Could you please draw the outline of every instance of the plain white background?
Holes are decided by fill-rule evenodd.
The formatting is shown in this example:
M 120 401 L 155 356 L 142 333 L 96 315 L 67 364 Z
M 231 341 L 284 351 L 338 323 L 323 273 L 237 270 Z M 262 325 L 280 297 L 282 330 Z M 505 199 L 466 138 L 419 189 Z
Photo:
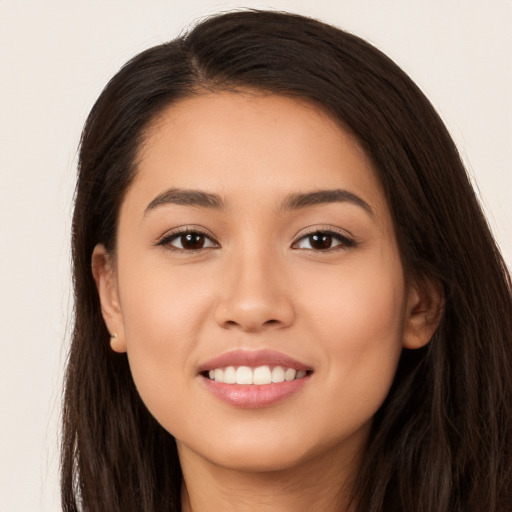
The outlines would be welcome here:
M 488 218 L 508 263 L 512 265 L 512 173 L 509 165 L 512 160 L 512 74 L 510 66 L 512 43 L 512 2 L 508 0 L 373 0 L 234 2 L 230 1 L 112 1 L 0 0 L 0 457 L 0 512 L 59 511 L 58 468 L 58 429 L 62 377 L 69 337 L 72 305 L 70 277 L 69 234 L 78 140 L 85 117 L 104 85 L 126 60 L 144 49 L 175 37 L 183 28 L 207 14 L 237 7 L 266 7 L 312 15 L 353 32 L 371 41 L 398 62 L 422 88 L 445 120 L 477 185 Z

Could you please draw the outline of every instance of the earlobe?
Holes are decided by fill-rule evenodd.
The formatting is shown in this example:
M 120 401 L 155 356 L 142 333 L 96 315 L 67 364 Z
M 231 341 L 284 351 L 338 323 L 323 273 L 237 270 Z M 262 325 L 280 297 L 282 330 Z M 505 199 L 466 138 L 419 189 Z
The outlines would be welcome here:
M 92 272 L 98 292 L 101 305 L 101 312 L 107 328 L 111 334 L 111 348 L 116 352 L 122 353 L 126 351 L 122 314 L 119 302 L 114 264 L 111 256 L 102 244 L 98 244 L 94 249 L 91 260 Z
M 111 333 L 110 338 L 110 345 L 113 351 L 119 353 L 125 353 L 126 351 L 126 346 L 124 342 L 124 338 L 120 339 L 117 333 Z
M 423 279 L 412 284 L 409 289 L 403 339 L 403 347 L 410 349 L 417 349 L 426 345 L 431 339 L 439 325 L 444 311 L 445 299 L 443 290 L 441 284 L 436 281 L 428 279 Z

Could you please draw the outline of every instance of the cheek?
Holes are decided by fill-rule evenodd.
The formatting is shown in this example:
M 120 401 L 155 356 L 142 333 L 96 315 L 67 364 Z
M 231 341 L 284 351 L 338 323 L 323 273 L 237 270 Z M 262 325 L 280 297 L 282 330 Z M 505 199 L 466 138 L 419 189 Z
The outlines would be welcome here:
M 185 270 L 181 271 L 153 262 L 138 262 L 127 260 L 124 265 L 119 264 L 120 298 L 130 367 L 137 388 L 147 407 L 159 417 L 158 408 L 162 406 L 162 399 L 166 408 L 174 409 L 170 401 L 180 396 L 179 392 L 169 392 L 183 387 L 183 373 L 193 375 L 194 371 L 190 358 L 200 337 L 199 333 L 205 317 L 209 314 L 208 297 L 205 287 L 194 286 L 192 278 Z
M 332 273 L 321 272 L 304 274 L 302 281 L 304 284 L 302 294 L 304 298 L 302 302 L 307 308 L 311 317 L 315 321 L 326 337 L 335 332 L 344 338 L 352 339 L 355 344 L 362 348 L 367 345 L 374 345 L 377 339 L 401 331 L 403 327 L 404 314 L 405 287 L 402 269 L 398 257 L 375 256 L 369 254 L 359 258 L 356 254 Z
M 210 296 L 208 284 L 208 269 L 180 267 L 172 267 L 160 256 L 138 257 L 134 255 L 119 264 L 120 299 L 128 343 L 133 342 L 134 346 L 139 345 L 143 339 L 160 344 L 162 349 L 178 342 L 188 346 L 195 332 L 208 310 L 206 305 Z
M 373 415 L 383 402 L 391 386 L 402 349 L 402 339 L 404 323 L 404 285 L 401 267 L 397 265 L 386 265 L 378 263 L 344 270 L 337 280 L 316 281 L 316 290 L 323 290 L 309 297 L 311 328 L 315 330 L 317 342 L 323 349 L 326 385 L 331 391 L 331 397 L 344 406 L 338 410 L 341 418 L 349 409 L 362 420 Z

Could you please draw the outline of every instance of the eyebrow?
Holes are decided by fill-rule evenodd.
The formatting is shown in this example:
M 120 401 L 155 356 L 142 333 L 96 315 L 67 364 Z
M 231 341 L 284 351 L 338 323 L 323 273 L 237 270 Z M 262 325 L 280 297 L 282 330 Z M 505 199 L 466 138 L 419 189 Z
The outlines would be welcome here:
M 369 215 L 373 217 L 373 211 L 369 204 L 354 193 L 341 189 L 328 189 L 302 193 L 297 193 L 287 196 L 280 206 L 279 211 L 284 212 L 306 208 L 322 204 L 334 203 L 338 202 L 352 204 L 365 210 Z M 186 189 L 172 188 L 155 197 L 148 205 L 145 210 L 144 215 L 160 206 L 171 204 L 180 205 L 219 210 L 224 209 L 225 203 L 219 195 L 198 190 L 192 189 Z
M 349 203 L 364 209 L 369 215 L 373 217 L 373 211 L 369 204 L 360 197 L 353 193 L 342 189 L 329 189 L 327 190 L 321 190 L 304 193 L 300 193 L 292 194 L 286 198 L 281 207 L 281 211 L 287 211 L 300 209 L 322 204 L 334 203 L 338 202 L 343 203 Z
M 172 188 L 155 197 L 148 205 L 145 210 L 144 215 L 160 206 L 170 204 L 190 206 L 220 210 L 224 207 L 224 203 L 218 195 L 197 190 Z

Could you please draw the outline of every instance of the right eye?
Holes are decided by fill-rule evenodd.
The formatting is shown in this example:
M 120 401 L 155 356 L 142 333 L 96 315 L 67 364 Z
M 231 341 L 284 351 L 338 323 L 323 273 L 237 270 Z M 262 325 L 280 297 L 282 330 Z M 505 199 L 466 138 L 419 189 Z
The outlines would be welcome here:
M 159 245 L 167 247 L 172 251 L 179 251 L 192 252 L 210 248 L 218 247 L 218 243 L 204 233 L 199 231 L 185 230 L 187 231 L 175 232 L 163 238 L 158 244 Z

